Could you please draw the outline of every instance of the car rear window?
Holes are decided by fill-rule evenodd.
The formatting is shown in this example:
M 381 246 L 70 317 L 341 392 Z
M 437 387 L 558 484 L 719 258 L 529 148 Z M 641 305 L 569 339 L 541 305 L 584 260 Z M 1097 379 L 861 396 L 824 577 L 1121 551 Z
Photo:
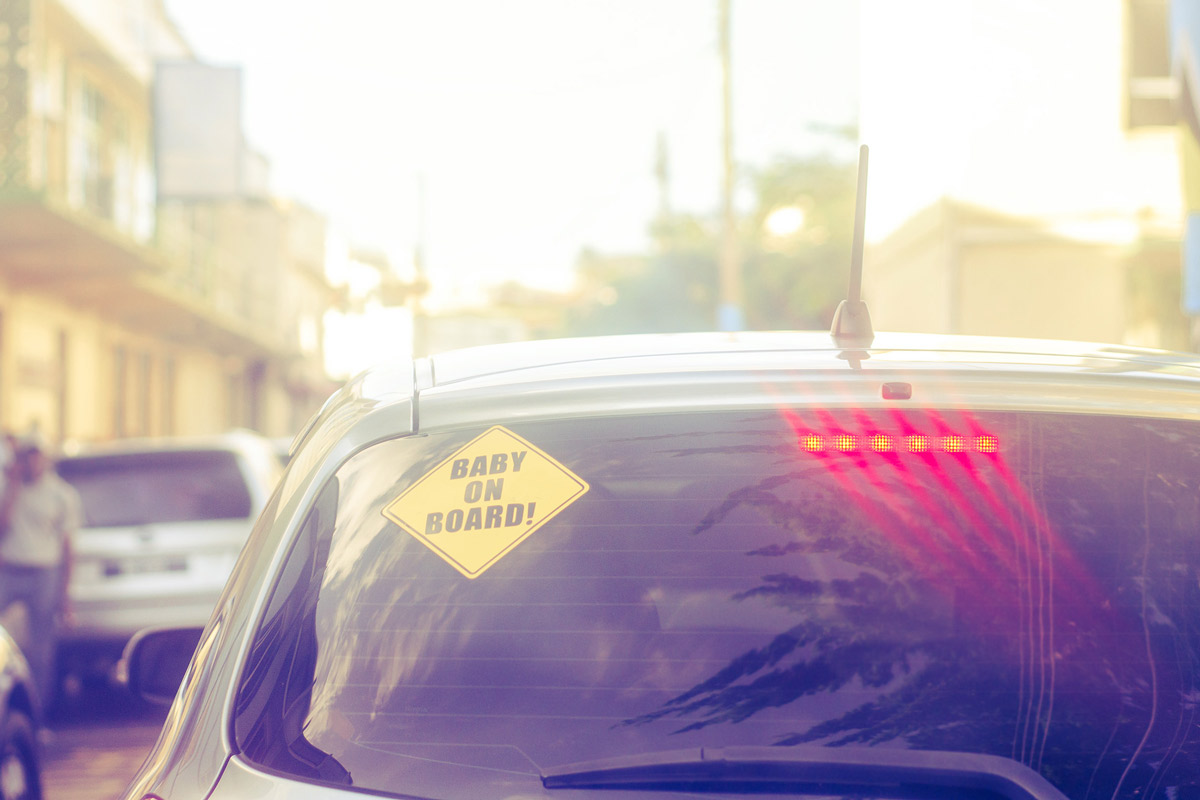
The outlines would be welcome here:
M 375 445 L 348 461 L 315 501 L 275 586 L 240 681 L 235 736 L 247 759 L 305 780 L 425 797 L 578 796 L 543 788 L 540 776 L 565 764 L 694 748 L 746 746 L 916 749 L 997 755 L 1030 766 L 1072 798 L 1188 797 L 1200 791 L 1200 428 L 1193 422 L 1080 415 L 917 411 L 895 414 L 798 409 L 541 422 L 399 439 Z M 537 518 L 536 529 L 506 551 L 498 529 Z M 522 485 L 514 468 L 524 446 L 522 469 L 537 469 L 535 483 Z M 529 504 L 550 503 L 548 518 Z
M 86 456 L 65 459 L 58 464 L 58 473 L 77 489 L 80 495 L 87 527 L 111 527 L 242 518 L 250 516 L 252 501 L 234 452 L 196 450 Z

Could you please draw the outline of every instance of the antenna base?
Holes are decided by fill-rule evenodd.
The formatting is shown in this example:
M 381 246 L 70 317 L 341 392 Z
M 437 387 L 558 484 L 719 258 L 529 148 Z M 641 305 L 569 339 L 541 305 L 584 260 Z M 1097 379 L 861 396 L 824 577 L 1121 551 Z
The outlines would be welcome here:
M 866 303 L 860 300 L 843 300 L 836 309 L 831 326 L 831 336 L 838 347 L 867 347 L 873 342 L 874 333 Z

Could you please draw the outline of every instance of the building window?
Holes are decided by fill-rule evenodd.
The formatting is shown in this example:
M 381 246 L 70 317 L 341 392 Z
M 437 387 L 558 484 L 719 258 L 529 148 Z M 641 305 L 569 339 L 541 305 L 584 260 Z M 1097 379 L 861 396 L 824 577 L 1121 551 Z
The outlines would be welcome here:
M 64 440 L 71 435 L 70 422 L 70 397 L 69 393 L 70 353 L 70 341 L 68 332 L 64 329 L 59 329 L 57 339 L 56 385 L 57 397 L 56 422 L 60 441 Z
M 90 83 L 83 81 L 80 85 L 77 147 L 81 200 L 84 207 L 101 216 L 107 216 L 106 211 L 110 205 L 105 198 L 102 159 L 102 122 L 105 106 L 103 95 Z
M 227 392 L 227 426 L 236 427 L 243 425 L 243 398 L 244 386 L 243 375 L 241 371 L 233 371 L 228 375 Z
M 80 205 L 97 216 L 129 225 L 132 214 L 124 197 L 118 197 L 118 192 L 128 194 L 129 174 L 117 179 L 120 172 L 132 173 L 131 140 L 128 121 L 124 113 L 110 102 L 96 86 L 85 79 L 80 82 L 77 105 L 76 128 L 73 139 L 77 169 L 75 173 L 76 189 L 72 194 Z M 123 205 L 118 212 L 118 201 Z
M 66 101 L 65 60 L 62 46 L 51 41 L 46 46 L 43 69 L 31 75 L 32 85 L 31 106 L 33 113 L 30 124 L 40 127 L 40 137 L 34 137 L 30 168 L 31 187 L 45 189 L 57 198 L 63 197 L 66 191 L 66 161 L 65 117 Z
M 114 351 L 114 391 L 113 395 L 114 401 L 113 435 L 118 438 L 128 435 L 127 416 L 127 410 L 129 402 L 128 372 L 128 357 L 124 346 L 117 346 Z
M 162 401 L 162 433 L 166 435 L 172 435 L 176 433 L 176 412 L 175 408 L 176 398 L 176 363 L 174 357 L 168 356 L 164 361 L 162 373 L 163 384 Z
M 1169 43 L 1169 0 L 1125 0 L 1125 56 L 1123 68 L 1123 84 L 1125 127 L 1130 130 L 1148 127 L 1174 126 L 1178 119 L 1176 105 L 1177 83 L 1173 76 Z
M 148 353 L 142 353 L 137 357 L 135 375 L 134 397 L 135 417 L 134 422 L 136 434 L 145 436 L 151 434 L 152 384 L 153 363 L 152 356 Z

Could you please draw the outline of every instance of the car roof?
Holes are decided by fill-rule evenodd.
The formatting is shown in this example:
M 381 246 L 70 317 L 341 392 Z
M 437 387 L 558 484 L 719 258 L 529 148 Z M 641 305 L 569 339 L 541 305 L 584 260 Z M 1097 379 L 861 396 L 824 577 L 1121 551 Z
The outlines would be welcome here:
M 864 367 L 901 360 L 930 369 L 944 369 L 952 365 L 992 369 L 1020 366 L 1094 372 L 1099 368 L 1161 371 L 1168 366 L 1200 378 L 1200 355 L 1179 352 L 1061 340 L 895 333 L 878 334 L 871 346 L 853 350 L 837 346 L 827 332 L 735 332 L 632 335 L 534 341 L 483 346 L 447 352 L 431 357 L 433 386 L 498 376 L 510 383 L 535 375 L 532 370 L 569 370 L 572 375 L 590 374 L 594 376 L 640 370 L 662 359 L 684 359 L 694 356 L 704 357 L 713 369 L 750 369 L 775 366 L 780 355 L 804 358 L 798 365 L 809 368 L 854 366 L 856 354 Z
M 825 333 L 739 333 L 637 336 L 539 342 L 465 350 L 433 357 L 425 384 L 418 373 L 419 417 L 424 426 L 481 420 L 488 414 L 501 418 L 760 406 L 777 403 L 865 407 L 893 406 L 899 401 L 884 397 L 883 383 L 906 383 L 912 388 L 909 403 L 945 407 L 1075 411 L 1194 417 L 1199 415 L 1200 361 L 1192 354 L 1064 341 L 881 333 L 869 347 L 850 350 L 836 346 Z
M 865 408 L 930 407 L 981 410 L 1016 410 L 1200 419 L 1200 355 L 1125 346 L 1054 340 L 894 333 L 878 333 L 870 345 L 854 349 L 837 346 L 827 332 L 716 332 L 636 335 L 532 341 L 476 347 L 380 366 L 360 374 L 332 397 L 307 430 L 322 429 L 327 443 L 364 423 L 347 444 L 351 448 L 402 433 L 538 419 L 803 405 Z

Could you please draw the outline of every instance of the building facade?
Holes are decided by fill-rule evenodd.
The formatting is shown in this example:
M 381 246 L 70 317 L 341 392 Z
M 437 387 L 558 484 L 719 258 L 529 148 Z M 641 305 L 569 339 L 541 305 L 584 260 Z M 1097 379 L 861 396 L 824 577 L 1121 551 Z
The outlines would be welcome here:
M 927 207 L 870 250 L 868 298 L 874 326 L 881 330 L 1068 339 L 1182 349 L 1190 348 L 1188 318 L 1180 307 L 1180 255 L 1178 227 L 1139 230 L 1136 242 L 1081 238 L 1042 219 L 1011 216 L 945 198 Z
M 873 146 L 869 220 L 876 219 L 863 287 L 878 328 L 1081 339 L 1184 348 L 1196 346 L 1182 304 L 1183 199 L 1174 79 L 1169 61 L 1169 0 L 1063 0 L 1051 4 L 1022 0 L 999 4 L 976 0 L 920 0 L 902 7 L 876 2 L 864 17 L 864 52 L 877 56 L 862 72 L 862 138 Z M 938 19 L 937 34 L 917 42 L 887 36 L 901 13 Z M 902 59 L 899 49 L 920 51 L 920 58 Z M 1070 47 L 1063 47 L 1062 31 L 1070 31 Z
M 167 18 L 160 0 L 8 0 L 0 6 L 0 279 L 0 429 L 40 428 L 52 441 L 94 441 L 126 436 L 194 434 L 247 426 L 275 436 L 293 432 L 331 390 L 323 370 L 321 319 L 332 294 L 324 275 L 325 221 L 313 210 L 273 199 L 263 191 L 183 198 L 163 194 L 158 185 L 156 132 L 187 124 L 152 101 L 157 73 L 163 63 L 196 63 L 184 39 Z

